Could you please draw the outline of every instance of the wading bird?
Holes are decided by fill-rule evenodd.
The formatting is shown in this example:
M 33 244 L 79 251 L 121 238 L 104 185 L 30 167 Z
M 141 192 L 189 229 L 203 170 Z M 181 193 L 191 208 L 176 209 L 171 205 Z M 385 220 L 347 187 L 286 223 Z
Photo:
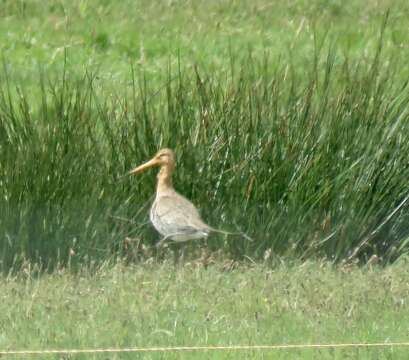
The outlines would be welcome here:
M 214 229 L 203 222 L 197 209 L 190 201 L 175 191 L 172 182 L 172 176 L 175 166 L 175 157 L 174 152 L 170 149 L 162 149 L 150 160 L 130 171 L 129 174 L 134 174 L 139 173 L 151 167 L 161 167 L 157 177 L 157 181 L 156 196 L 150 211 L 150 219 L 153 225 L 156 229 L 163 237 L 157 246 L 161 245 L 168 239 L 178 242 L 183 242 L 189 240 L 205 238 L 213 231 L 225 233 L 226 232 Z

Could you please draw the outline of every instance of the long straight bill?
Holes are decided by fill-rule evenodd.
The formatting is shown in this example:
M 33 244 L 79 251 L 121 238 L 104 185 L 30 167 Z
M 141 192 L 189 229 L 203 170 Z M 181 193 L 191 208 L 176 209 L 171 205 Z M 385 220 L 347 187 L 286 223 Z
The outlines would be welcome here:
M 159 161 L 155 159 L 152 159 L 147 162 L 131 170 L 128 174 L 136 174 L 141 172 L 147 169 L 153 167 L 161 165 Z

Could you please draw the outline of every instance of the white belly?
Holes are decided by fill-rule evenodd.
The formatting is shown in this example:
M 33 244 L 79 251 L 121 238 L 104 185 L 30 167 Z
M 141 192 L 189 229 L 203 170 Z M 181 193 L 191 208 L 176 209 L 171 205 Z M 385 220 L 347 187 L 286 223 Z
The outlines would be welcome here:
M 197 231 L 198 232 L 187 234 L 178 234 L 170 236 L 168 237 L 172 240 L 178 242 L 182 242 L 186 241 L 191 240 L 206 238 L 208 235 L 208 233 Z

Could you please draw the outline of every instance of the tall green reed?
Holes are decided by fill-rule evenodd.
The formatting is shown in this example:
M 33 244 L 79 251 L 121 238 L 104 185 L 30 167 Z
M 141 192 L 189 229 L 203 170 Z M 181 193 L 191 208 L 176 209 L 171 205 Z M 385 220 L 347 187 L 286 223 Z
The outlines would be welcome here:
M 377 54 L 370 62 L 353 63 L 330 50 L 325 54 L 317 53 L 302 75 L 288 63 L 270 61 L 267 55 L 261 60 L 251 56 L 239 64 L 232 59 L 230 73 L 208 73 L 204 67 L 195 66 L 184 70 L 169 68 L 164 71 L 164 82 L 160 87 L 146 79 L 143 72 L 132 69 L 129 86 L 110 93 L 101 90 L 96 76 L 86 74 L 80 79 L 73 79 L 65 73 L 56 82 L 40 76 L 38 96 L 25 93 L 23 87 L 8 82 L 5 69 L 0 94 L 0 265 L 5 270 L 29 260 L 53 269 L 56 264 L 83 263 L 132 254 L 132 260 L 149 255 L 141 248 L 150 248 L 158 237 L 147 223 L 148 206 L 153 194 L 155 177 L 152 172 L 133 177 L 126 176 L 127 170 L 150 157 L 161 147 L 173 147 L 177 152 L 176 188 L 197 204 L 207 222 L 215 227 L 246 232 L 254 241 L 238 237 L 213 236 L 207 245 L 214 250 L 221 249 L 228 256 L 261 259 L 269 256 L 326 257 L 336 261 L 358 259 L 365 260 L 375 254 L 390 262 L 408 251 L 408 162 L 409 144 L 407 138 L 409 110 L 408 83 L 395 74 L 396 64 L 389 64 Z

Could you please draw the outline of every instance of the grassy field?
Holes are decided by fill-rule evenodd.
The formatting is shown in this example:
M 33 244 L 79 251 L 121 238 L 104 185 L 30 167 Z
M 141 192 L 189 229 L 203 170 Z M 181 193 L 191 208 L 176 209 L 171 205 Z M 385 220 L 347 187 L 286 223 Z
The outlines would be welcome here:
M 200 262 L 189 262 L 179 269 L 166 261 L 135 266 L 125 265 L 102 267 L 92 274 L 86 270 L 74 276 L 69 270 L 64 269 L 39 277 L 33 275 L 33 269 L 27 268 L 16 277 L 6 277 L 0 284 L 0 349 L 20 349 L 128 347 L 259 344 L 290 344 L 407 341 L 409 318 L 408 298 L 409 294 L 407 260 L 385 268 L 330 267 L 326 263 L 312 262 L 278 266 L 248 265 L 219 261 L 205 269 Z M 256 359 L 407 359 L 408 349 L 403 348 L 383 349 L 340 349 L 259 351 L 156 354 L 89 355 L 71 357 L 77 359 Z
M 246 58 L 246 50 L 251 47 L 258 57 L 266 50 L 275 61 L 279 58 L 292 61 L 300 73 L 304 73 L 305 66 L 312 60 L 316 45 L 321 46 L 322 40 L 327 37 L 337 44 L 337 52 L 361 60 L 374 52 L 378 44 L 379 28 L 387 10 L 391 9 L 391 16 L 385 38 L 385 49 L 389 54 L 407 57 L 409 51 L 406 33 L 406 14 L 409 6 L 405 0 L 387 0 L 363 2 L 355 0 L 341 1 L 301 0 L 286 2 L 255 0 L 250 3 L 244 0 L 198 1 L 183 0 L 173 1 L 126 0 L 117 2 L 113 1 L 81 0 L 72 1 L 62 0 L 44 1 L 34 0 L 3 0 L 0 12 L 2 19 L 0 26 L 0 51 L 9 64 L 14 78 L 21 82 L 36 84 L 38 79 L 38 69 L 43 68 L 47 72 L 62 72 L 65 49 L 68 54 L 67 68 L 74 75 L 81 76 L 85 69 L 100 69 L 99 76 L 105 80 L 104 87 L 114 83 L 123 85 L 129 82 L 129 64 L 134 63 L 143 68 L 147 74 L 163 81 L 168 63 L 177 64 L 179 58 L 183 69 L 197 62 L 218 72 L 230 67 L 229 60 L 232 54 L 239 59 Z
M 0 267 L 6 271 L 27 261 L 41 263 L 46 269 L 70 260 L 81 265 L 119 255 L 128 256 L 123 249 L 131 243 L 135 260 L 142 256 L 141 246 L 150 246 L 159 239 L 146 224 L 147 207 L 154 189 L 152 173 L 130 179 L 123 174 L 164 146 L 175 148 L 178 158 L 175 186 L 199 206 L 206 220 L 215 227 L 248 233 L 254 242 L 214 236 L 208 245 L 214 251 L 222 249 L 228 258 L 262 258 L 268 253 L 301 258 L 327 258 L 331 261 L 367 260 L 374 254 L 389 263 L 408 251 L 407 189 L 409 144 L 403 135 L 408 131 L 407 44 L 401 34 L 405 7 L 382 2 L 365 4 L 352 1 L 347 6 L 300 2 L 276 6 L 260 1 L 250 5 L 240 1 L 143 3 L 78 1 L 70 2 L 5 2 L 2 11 L 8 30 L 2 31 L 3 67 L 0 97 L 1 174 Z M 141 41 L 147 55 L 142 61 L 132 50 L 125 56 L 122 48 L 136 49 Z M 187 18 L 198 20 L 187 26 Z
M 408 183 L 409 123 L 407 1 L 278 1 L 254 0 L 190 1 L 4 0 L 0 4 L 0 274 L 0 349 L 21 349 L 152 346 L 406 341 L 408 336 L 408 257 L 409 243 Z M 245 231 L 253 240 L 219 235 L 185 246 L 185 261 L 174 267 L 170 259 L 172 247 L 160 253 L 153 246 L 160 238 L 148 224 L 148 210 L 154 190 L 155 172 L 133 177 L 125 176 L 128 170 L 151 157 L 161 147 L 171 147 L 177 152 L 176 189 L 196 203 L 208 224 L 229 231 Z M 280 359 L 407 359 L 408 349 L 386 349 L 279 351 L 273 357 Z M 269 352 L 232 353 L 152 354 L 142 358 L 272 358 Z M 137 354 L 98 357 L 103 359 L 138 358 Z M 205 248 L 210 258 L 199 260 Z

